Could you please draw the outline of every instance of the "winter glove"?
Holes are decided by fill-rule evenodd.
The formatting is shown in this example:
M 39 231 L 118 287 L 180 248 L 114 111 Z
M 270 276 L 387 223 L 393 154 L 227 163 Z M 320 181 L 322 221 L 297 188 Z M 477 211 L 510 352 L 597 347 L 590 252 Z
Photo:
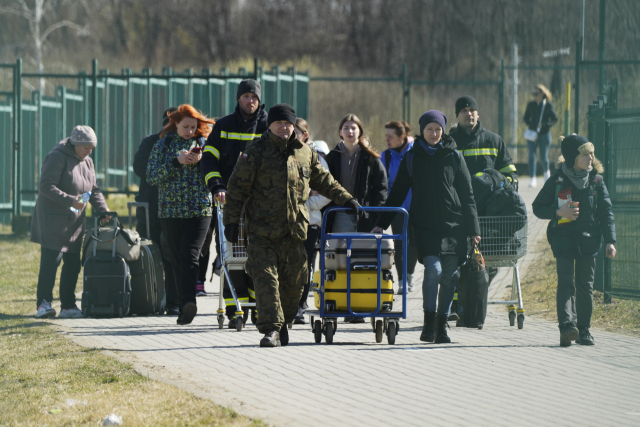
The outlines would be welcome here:
M 233 224 L 229 224 L 225 226 L 224 233 L 225 237 L 229 242 L 233 243 L 237 243 L 239 239 L 239 225 L 234 223 Z
M 359 208 L 361 207 L 358 202 L 354 199 L 352 198 L 344 204 L 344 207 L 352 209 L 350 213 L 355 215 L 359 215 Z

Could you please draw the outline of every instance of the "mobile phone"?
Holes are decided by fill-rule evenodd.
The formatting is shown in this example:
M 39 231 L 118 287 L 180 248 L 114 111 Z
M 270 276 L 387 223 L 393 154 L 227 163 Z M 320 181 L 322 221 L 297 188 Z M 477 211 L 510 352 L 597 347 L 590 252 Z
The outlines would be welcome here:
M 192 149 L 191 148 L 191 153 L 198 154 L 200 154 L 202 150 L 202 147 L 198 146 L 197 146 Z

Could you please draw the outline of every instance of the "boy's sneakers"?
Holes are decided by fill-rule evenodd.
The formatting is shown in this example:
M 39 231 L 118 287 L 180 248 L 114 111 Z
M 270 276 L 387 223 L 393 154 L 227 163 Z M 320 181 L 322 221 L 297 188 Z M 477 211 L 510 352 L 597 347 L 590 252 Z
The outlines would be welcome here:
M 61 310 L 60 315 L 59 313 L 58 318 L 83 318 L 84 316 L 82 312 L 76 307 L 72 307 L 74 308 L 65 309 Z
M 579 330 L 572 324 L 567 324 L 560 327 L 560 347 L 566 347 L 571 346 L 572 341 L 575 341 L 579 336 Z
M 205 292 L 204 283 L 199 281 L 198 280 L 196 287 L 196 296 L 198 297 L 203 296 L 207 296 L 207 293 Z
M 304 325 L 305 324 L 304 311 L 303 309 L 299 307 L 298 310 L 297 314 L 294 319 L 293 324 L 300 324 Z
M 44 300 L 43 300 L 41 305 L 38 308 L 35 318 L 47 318 L 54 317 L 56 314 L 56 310 L 52 308 L 50 303 Z

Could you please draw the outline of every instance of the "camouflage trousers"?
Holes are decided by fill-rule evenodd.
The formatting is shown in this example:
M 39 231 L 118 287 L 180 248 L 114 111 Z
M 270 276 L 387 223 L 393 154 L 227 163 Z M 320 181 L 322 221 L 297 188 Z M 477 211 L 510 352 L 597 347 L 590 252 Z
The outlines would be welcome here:
M 271 239 L 251 234 L 248 239 L 247 250 L 248 259 L 244 269 L 253 280 L 258 316 L 257 328 L 262 334 L 274 330 L 279 331 L 283 324 L 293 320 L 297 312 L 304 285 L 308 278 L 307 256 L 302 241 L 289 235 L 278 239 Z

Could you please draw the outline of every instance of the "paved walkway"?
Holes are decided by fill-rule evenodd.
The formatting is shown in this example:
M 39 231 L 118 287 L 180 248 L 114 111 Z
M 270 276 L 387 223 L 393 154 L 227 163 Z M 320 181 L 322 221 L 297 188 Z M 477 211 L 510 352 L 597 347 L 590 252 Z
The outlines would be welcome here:
M 120 359 L 131 363 L 144 374 L 173 384 L 251 417 L 279 426 L 347 426 L 396 425 L 521 426 L 560 425 L 569 426 L 640 425 L 640 340 L 595 330 L 596 346 L 560 348 L 558 328 L 555 323 L 528 317 L 523 331 L 509 325 L 505 307 L 491 308 L 484 330 L 451 327 L 451 345 L 424 344 L 418 340 L 422 318 L 421 291 L 412 292 L 408 301 L 409 317 L 402 322 L 395 346 L 376 344 L 369 325 L 339 324 L 333 345 L 315 344 L 309 327 L 296 326 L 290 333 L 291 343 L 288 347 L 267 350 L 257 347 L 260 336 L 250 324 L 241 334 L 228 329 L 218 330 L 214 312 L 217 307 L 217 280 L 206 288 L 210 296 L 198 299 L 199 314 L 191 326 L 177 328 L 174 317 L 148 317 L 117 319 L 82 319 L 53 321 L 72 339 L 83 346 L 102 348 Z M 530 216 L 530 252 L 520 265 L 524 276 L 537 252 L 548 249 L 544 235 L 545 223 Z M 504 298 L 511 283 L 511 272 L 501 271 L 492 285 L 491 293 L 496 299 Z M 521 192 L 530 205 L 536 193 L 525 188 Z

